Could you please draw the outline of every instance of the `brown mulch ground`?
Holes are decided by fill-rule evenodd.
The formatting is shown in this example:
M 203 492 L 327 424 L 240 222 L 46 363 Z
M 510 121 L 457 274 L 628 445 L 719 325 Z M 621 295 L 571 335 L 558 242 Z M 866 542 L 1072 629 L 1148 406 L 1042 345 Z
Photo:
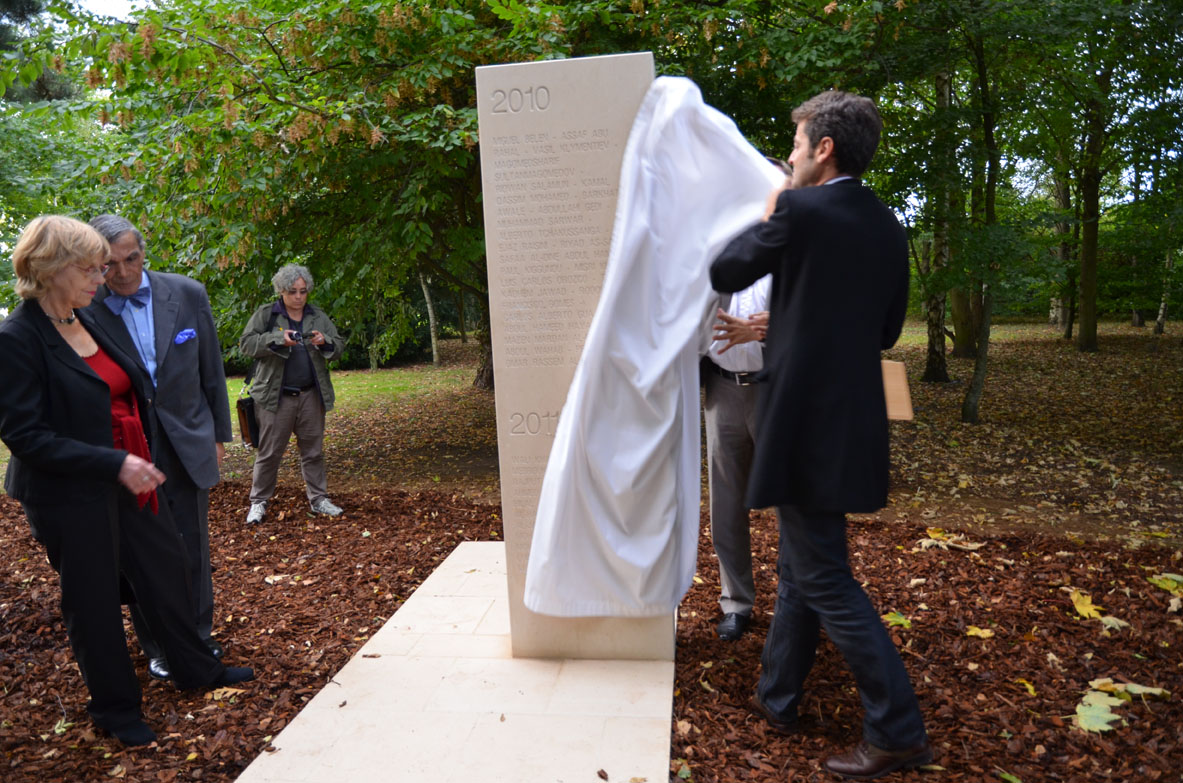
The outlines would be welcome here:
M 1183 765 L 1183 615 L 1167 611 L 1171 595 L 1146 581 L 1148 575 L 1183 572 L 1183 553 L 1160 547 L 1132 552 L 1035 533 L 969 537 L 984 546 L 974 551 L 920 547 L 926 528 L 881 517 L 859 517 L 849 528 L 853 569 L 882 613 L 900 612 L 912 627 L 891 629 L 919 695 L 941 771 L 915 772 L 892 779 L 942 781 L 1018 780 L 1025 781 L 1179 781 Z M 717 578 L 708 543 L 700 546 L 699 574 L 705 581 L 692 589 L 681 611 L 672 751 L 674 772 L 686 764 L 695 782 L 833 780 L 819 767 L 823 759 L 856 743 L 861 736 L 861 707 L 849 672 L 835 647 L 823 641 L 803 709 L 821 722 L 818 730 L 789 739 L 774 733 L 746 707 L 757 683 L 759 658 L 774 601 L 776 521 L 770 514 L 758 513 L 754 525 L 758 597 L 752 631 L 735 644 L 715 638 Z M 1075 729 L 1071 720 L 1091 680 L 1107 677 L 1171 690 L 1169 701 L 1138 701 L 1116 710 L 1128 724 L 1100 736 Z M 1081 619 L 1064 587 L 1086 592 L 1108 614 L 1130 623 L 1128 628 L 1106 634 L 1099 619 Z M 966 636 L 971 625 L 994 632 L 989 639 Z
M 215 636 L 224 643 L 228 663 L 254 665 L 258 680 L 217 701 L 204 693 L 182 692 L 148 677 L 142 655 L 132 646 L 144 693 L 145 720 L 161 735 L 158 743 L 145 749 L 128 749 L 95 731 L 85 712 L 86 691 L 69 648 L 58 608 L 59 581 L 30 535 L 18 503 L 0 495 L 0 550 L 4 558 L 0 592 L 0 776 L 7 783 L 123 779 L 135 781 L 233 780 L 269 741 L 393 613 L 427 575 L 462 541 L 495 539 L 501 534 L 497 508 L 439 492 L 359 491 L 334 496 L 347 513 L 336 519 L 310 516 L 302 491 L 281 485 L 263 524 L 247 529 L 243 524 L 249 487 L 239 483 L 220 484 L 211 494 L 210 525 L 216 596 Z
M 912 626 L 892 628 L 921 700 L 941 770 L 897 776 L 899 780 L 1183 781 L 1183 612 L 1171 612 L 1171 594 L 1146 580 L 1160 573 L 1183 574 L 1183 419 L 1183 342 L 1155 343 L 1115 326 L 1103 333 L 1101 354 L 1081 355 L 1033 327 L 1030 339 L 996 344 L 981 426 L 956 421 L 964 385 L 932 386 L 916 384 L 923 356 L 916 347 L 892 352 L 909 363 L 917 422 L 893 425 L 893 494 L 888 510 L 852 520 L 850 536 L 854 569 L 882 613 L 899 612 Z M 216 629 L 231 662 L 255 665 L 260 679 L 218 700 L 151 681 L 132 642 L 145 693 L 146 718 L 162 735 L 157 745 L 131 751 L 96 733 L 84 714 L 85 693 L 59 618 L 57 581 L 15 503 L 0 495 L 0 781 L 231 781 L 460 541 L 500 537 L 499 507 L 489 501 L 497 467 L 480 401 L 467 392 L 460 405 L 473 430 L 444 449 L 424 449 L 419 467 L 404 453 L 391 473 L 376 458 L 365 481 L 335 473 L 374 439 L 372 417 L 354 437 L 348 417 L 339 417 L 327 450 L 335 499 L 348 513 L 337 520 L 310 517 L 291 464 L 263 526 L 244 528 L 247 488 L 241 476 L 215 488 L 210 512 L 218 614 Z M 716 640 L 717 573 L 704 520 L 697 583 L 683 605 L 679 624 L 671 780 L 716 781 L 828 780 L 819 765 L 825 756 L 858 741 L 861 707 L 839 654 L 825 642 L 812 675 L 805 708 L 822 722 L 817 731 L 788 740 L 767 730 L 745 707 L 757 680 L 760 650 L 773 602 L 776 531 L 770 514 L 754 514 L 754 548 L 759 594 L 753 631 L 735 644 Z M 1091 680 L 1105 677 L 1171 690 L 1168 700 L 1139 699 L 1113 710 L 1125 721 L 1103 735 L 1079 731 L 1071 720 Z M 1106 632 L 1101 620 L 1081 618 L 1070 599 L 1073 588 L 1130 626 Z M 423 420 L 392 413 L 380 439 L 384 450 L 420 431 Z M 964 532 L 977 551 L 918 545 L 934 526 Z M 458 472 L 432 468 L 461 458 L 473 460 Z M 993 632 L 989 639 L 966 635 L 971 626 Z M 951 370 L 963 381 L 970 369 L 959 362 Z M 448 417 L 448 402 L 439 401 L 435 417 Z

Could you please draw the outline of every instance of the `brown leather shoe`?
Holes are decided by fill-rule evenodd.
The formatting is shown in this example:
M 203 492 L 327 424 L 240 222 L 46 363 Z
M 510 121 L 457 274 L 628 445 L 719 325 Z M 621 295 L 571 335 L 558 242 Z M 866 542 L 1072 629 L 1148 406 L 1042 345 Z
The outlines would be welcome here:
M 750 707 L 757 714 L 775 731 L 783 735 L 790 736 L 800 733 L 802 730 L 799 719 L 790 721 L 780 718 L 769 709 L 760 699 L 757 695 L 753 695 L 750 701 Z
M 823 766 L 829 771 L 845 777 L 866 780 L 875 779 L 901 769 L 909 769 L 930 763 L 933 759 L 932 749 L 927 741 L 920 746 L 896 751 L 885 750 L 871 745 L 864 740 L 853 751 L 827 759 Z

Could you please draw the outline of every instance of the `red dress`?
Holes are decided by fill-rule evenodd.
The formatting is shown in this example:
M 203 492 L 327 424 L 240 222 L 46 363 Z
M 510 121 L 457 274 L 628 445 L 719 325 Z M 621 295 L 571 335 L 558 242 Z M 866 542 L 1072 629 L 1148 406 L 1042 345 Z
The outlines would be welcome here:
M 123 369 L 99 347 L 96 353 L 83 359 L 110 388 L 113 445 L 150 462 L 151 456 L 139 415 L 137 401 L 133 392 L 130 379 Z M 158 512 L 158 501 L 155 490 L 137 495 L 137 501 L 140 508 L 150 502 L 153 513 Z

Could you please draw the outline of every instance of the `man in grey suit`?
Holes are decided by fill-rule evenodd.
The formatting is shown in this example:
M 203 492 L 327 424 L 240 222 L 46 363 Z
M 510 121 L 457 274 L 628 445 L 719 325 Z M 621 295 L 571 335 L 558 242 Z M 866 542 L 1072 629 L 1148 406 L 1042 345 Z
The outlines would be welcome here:
M 752 565 L 749 509 L 744 500 L 751 467 L 758 424 L 757 411 L 759 374 L 763 367 L 763 334 L 766 326 L 771 277 L 765 276 L 739 293 L 721 296 L 712 342 L 702 366 L 703 374 L 712 544 L 718 557 L 721 591 L 719 602 L 723 617 L 715 628 L 719 638 L 728 641 L 739 640 L 748 628 L 756 594 Z
M 144 236 L 129 221 L 114 215 L 99 215 L 89 223 L 110 242 L 111 252 L 106 279 L 89 308 L 100 327 L 133 356 L 156 389 L 155 412 L 157 436 L 156 465 L 167 475 L 163 489 L 187 555 L 197 631 L 218 658 L 223 648 L 212 638 L 213 598 L 208 533 L 208 491 L 218 481 L 225 443 L 232 439 L 230 414 L 220 346 L 207 293 L 202 285 L 181 275 L 144 270 Z M 167 663 L 135 605 L 131 612 L 139 641 L 149 659 L 149 674 L 158 679 L 170 678 Z

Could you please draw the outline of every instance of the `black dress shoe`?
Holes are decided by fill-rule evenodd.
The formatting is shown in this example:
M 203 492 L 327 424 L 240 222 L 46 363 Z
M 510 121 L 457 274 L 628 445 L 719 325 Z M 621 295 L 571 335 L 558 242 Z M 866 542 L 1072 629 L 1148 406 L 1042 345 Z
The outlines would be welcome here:
M 166 658 L 162 657 L 150 658 L 148 662 L 148 672 L 152 678 L 160 680 L 167 680 L 171 678 L 171 675 Z
M 716 629 L 719 638 L 726 641 L 734 641 L 740 639 L 747 630 L 750 620 L 749 615 L 737 613 L 727 613 L 721 621 L 717 624 Z
M 247 681 L 253 680 L 255 676 L 252 668 L 248 667 L 225 667 L 222 673 L 211 683 L 210 687 L 221 687 Z
M 802 731 L 800 719 L 786 720 L 773 713 L 760 699 L 758 695 L 753 695 L 750 705 L 754 712 L 761 716 L 774 731 L 787 736 L 798 734 Z
M 211 653 L 215 658 L 220 659 L 224 656 L 224 650 L 221 644 L 211 637 L 204 640 Z
M 117 739 L 125 746 L 139 746 L 146 745 L 156 740 L 157 736 L 153 730 L 140 720 L 117 727 L 102 727 L 106 731 Z
M 916 747 L 895 751 L 885 750 L 869 744 L 864 739 L 853 751 L 827 759 L 823 766 L 829 771 L 844 777 L 865 780 L 875 779 L 901 769 L 909 769 L 931 763 L 933 759 L 933 753 L 930 745 L 927 741 Z

